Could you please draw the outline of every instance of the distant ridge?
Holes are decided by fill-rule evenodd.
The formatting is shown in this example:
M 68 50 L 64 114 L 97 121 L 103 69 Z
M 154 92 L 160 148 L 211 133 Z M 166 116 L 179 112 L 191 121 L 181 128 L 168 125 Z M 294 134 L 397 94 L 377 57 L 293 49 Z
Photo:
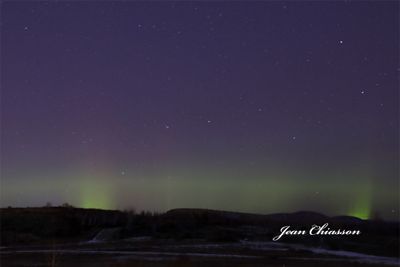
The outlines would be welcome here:
M 223 217 L 237 219 L 265 220 L 272 221 L 292 221 L 294 220 L 300 222 L 311 221 L 316 222 L 329 220 L 330 221 L 345 223 L 359 223 L 364 221 L 368 221 L 357 217 L 344 215 L 333 216 L 331 217 L 324 214 L 312 211 L 301 211 L 285 213 L 260 214 L 254 213 L 219 210 L 200 208 L 177 208 L 166 211 L 162 216 L 169 217 L 181 217 L 206 215 L 211 216 Z M 105 215 L 107 214 L 111 215 L 122 214 L 123 212 L 119 210 L 111 210 L 92 208 L 66 207 L 13 207 L 9 208 L 0 208 L 0 213 L 10 213 L 8 212 L 17 213 L 21 212 L 28 213 L 55 213 L 64 212 L 72 214 L 72 213 L 99 214 Z
M 229 211 L 206 209 L 177 208 L 167 211 L 164 215 L 167 217 L 175 217 L 181 219 L 185 217 L 200 216 L 218 217 L 222 218 L 247 220 L 263 222 L 290 222 L 305 223 L 310 222 L 315 223 L 328 222 L 330 221 L 340 223 L 358 223 L 364 221 L 366 221 L 359 218 L 350 216 L 336 216 L 330 217 L 326 215 L 316 212 L 310 211 L 299 211 L 291 213 L 276 213 L 263 215 L 263 214 L 250 213 Z

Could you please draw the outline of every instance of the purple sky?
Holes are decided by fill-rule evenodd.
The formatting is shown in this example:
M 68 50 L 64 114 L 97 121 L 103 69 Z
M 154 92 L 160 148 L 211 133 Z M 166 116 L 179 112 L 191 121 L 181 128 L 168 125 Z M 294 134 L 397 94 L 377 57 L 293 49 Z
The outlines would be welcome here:
M 1 9 L 1 204 L 17 206 L 41 205 L 48 201 L 58 204 L 67 201 L 78 206 L 113 208 L 131 207 L 161 210 L 177 207 L 202 207 L 267 213 L 303 209 L 370 217 L 376 214 L 389 218 L 397 218 L 399 210 L 398 177 L 399 3 L 395 1 L 349 2 L 143 2 L 3 1 Z

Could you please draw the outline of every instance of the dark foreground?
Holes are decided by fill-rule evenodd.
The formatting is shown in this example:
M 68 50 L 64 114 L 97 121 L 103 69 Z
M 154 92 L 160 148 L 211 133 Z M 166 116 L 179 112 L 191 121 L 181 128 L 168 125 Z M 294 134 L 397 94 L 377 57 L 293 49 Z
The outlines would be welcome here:
M 185 209 L 171 211 L 164 214 L 137 213 L 127 212 L 77 209 L 69 207 L 62 208 L 1 209 L 0 267 L 31 266 L 41 267 L 54 266 L 67 267 L 90 266 L 146 266 L 150 267 L 165 266 L 216 266 L 220 267 L 227 266 L 325 266 L 400 266 L 399 255 L 399 224 L 395 222 L 361 220 L 353 217 L 328 217 L 319 213 L 305 212 L 286 214 L 262 215 L 217 211 Z M 286 237 L 278 242 L 271 241 L 283 225 L 290 225 L 306 228 L 313 224 L 321 224 L 327 222 L 333 227 L 361 230 L 362 236 L 342 236 L 308 237 L 304 236 Z
M 399 266 L 400 261 L 396 258 L 366 255 L 358 253 L 311 248 L 298 245 L 267 242 L 242 241 L 231 243 L 212 243 L 201 240 L 180 241 L 168 240 L 154 240 L 149 237 L 140 237 L 122 241 L 110 242 L 88 242 L 79 244 L 25 247 L 1 248 L 1 267 L 22 266 L 58 266 L 62 267 L 79 266 L 142 266 L 154 267 L 161 266 L 273 266 L 323 266 L 327 267 L 334 266 Z

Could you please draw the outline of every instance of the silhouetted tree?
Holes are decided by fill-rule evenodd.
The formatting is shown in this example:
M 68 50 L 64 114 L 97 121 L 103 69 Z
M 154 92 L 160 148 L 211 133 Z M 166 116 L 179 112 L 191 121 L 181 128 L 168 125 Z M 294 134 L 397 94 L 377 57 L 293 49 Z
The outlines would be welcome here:
M 66 202 L 62 204 L 61 207 L 66 208 L 73 208 L 73 206 Z

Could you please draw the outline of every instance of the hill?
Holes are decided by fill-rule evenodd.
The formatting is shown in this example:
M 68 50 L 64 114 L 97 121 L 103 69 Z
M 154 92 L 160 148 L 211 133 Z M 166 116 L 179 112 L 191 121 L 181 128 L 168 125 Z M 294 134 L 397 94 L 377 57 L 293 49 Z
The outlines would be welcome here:
M 347 250 L 379 255 L 397 256 L 399 249 L 399 223 L 369 220 L 362 220 L 358 218 L 346 216 L 329 217 L 320 213 L 305 211 L 264 215 L 247 213 L 201 209 L 174 209 L 162 214 L 125 212 L 112 210 L 86 209 L 67 207 L 47 207 L 43 208 L 10 208 L 0 209 L 1 235 L 0 242 L 1 246 L 27 245 L 31 244 L 40 245 L 54 243 L 86 242 L 91 240 L 102 241 L 124 240 L 136 237 L 146 236 L 159 240 L 203 240 L 215 242 L 236 242 L 240 240 L 269 241 L 278 234 L 283 226 L 288 226 L 298 230 L 308 230 L 311 225 L 328 223 L 331 229 L 360 230 L 362 235 L 354 236 L 285 236 L 279 242 L 297 243 L 309 246 L 314 246 L 332 249 Z

